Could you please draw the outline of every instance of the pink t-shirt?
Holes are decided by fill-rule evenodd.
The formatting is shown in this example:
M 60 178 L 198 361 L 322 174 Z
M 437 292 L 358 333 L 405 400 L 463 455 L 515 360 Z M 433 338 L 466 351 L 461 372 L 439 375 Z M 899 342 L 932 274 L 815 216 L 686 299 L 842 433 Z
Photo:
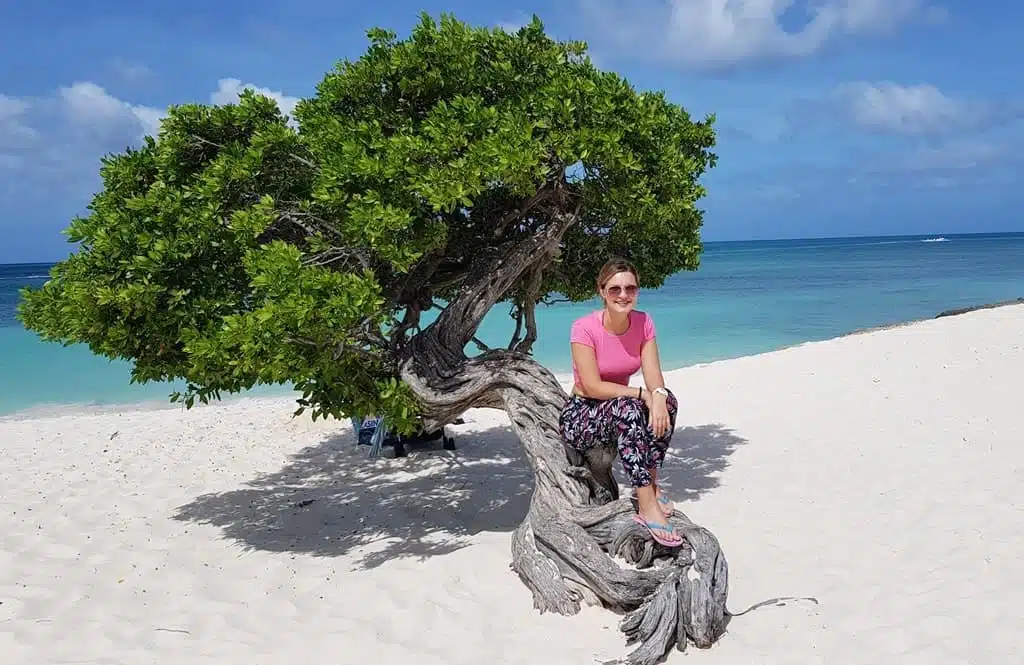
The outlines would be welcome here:
M 576 320 L 571 327 L 570 343 L 580 343 L 594 348 L 601 380 L 628 386 L 630 377 L 641 368 L 641 348 L 645 342 L 655 338 L 655 328 L 652 318 L 646 313 L 636 310 L 630 311 L 630 325 L 626 332 L 618 335 L 608 332 L 603 325 L 603 310 L 597 310 Z M 573 372 L 577 386 L 582 383 L 577 369 L 574 363 Z

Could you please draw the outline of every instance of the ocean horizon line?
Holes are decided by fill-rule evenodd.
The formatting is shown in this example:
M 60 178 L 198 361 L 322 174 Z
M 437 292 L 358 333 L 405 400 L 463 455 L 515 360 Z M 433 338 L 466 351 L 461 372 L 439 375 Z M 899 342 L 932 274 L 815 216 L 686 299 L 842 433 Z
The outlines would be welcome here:
M 962 232 L 938 231 L 922 233 L 905 233 L 833 236 L 794 236 L 790 237 L 702 240 L 705 249 L 712 246 L 734 245 L 764 243 L 792 243 L 822 241 L 887 240 L 936 238 L 934 239 L 975 238 L 1011 237 L 1024 236 L 1024 230 L 1020 231 L 996 231 Z M 50 266 L 67 259 L 72 253 L 60 257 L 48 260 L 37 260 L 18 262 L 0 262 L 1 267 Z

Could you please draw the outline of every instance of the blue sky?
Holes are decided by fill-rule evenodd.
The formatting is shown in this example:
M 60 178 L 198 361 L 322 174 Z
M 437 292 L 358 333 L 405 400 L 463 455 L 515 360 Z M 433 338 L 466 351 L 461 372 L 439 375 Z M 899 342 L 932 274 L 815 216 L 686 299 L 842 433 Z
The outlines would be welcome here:
M 555 37 L 586 40 L 599 66 L 620 72 L 639 88 L 661 89 L 696 116 L 714 111 L 719 121 L 718 167 L 706 177 L 706 240 L 912 233 L 1023 231 L 1024 117 L 1024 48 L 1018 44 L 1024 4 L 957 0 L 566 0 L 561 3 L 404 2 L 203 0 L 66 3 L 5 3 L 0 31 L 0 189 L 0 262 L 43 261 L 63 257 L 70 249 L 59 232 L 86 205 L 98 182 L 99 157 L 135 142 L 154 126 L 169 103 L 232 101 L 243 85 L 261 88 L 287 106 L 312 91 L 319 78 L 340 58 L 357 58 L 366 46 L 365 30 L 379 25 L 406 34 L 422 10 L 436 16 L 446 10 L 473 24 L 514 27 L 536 13 Z

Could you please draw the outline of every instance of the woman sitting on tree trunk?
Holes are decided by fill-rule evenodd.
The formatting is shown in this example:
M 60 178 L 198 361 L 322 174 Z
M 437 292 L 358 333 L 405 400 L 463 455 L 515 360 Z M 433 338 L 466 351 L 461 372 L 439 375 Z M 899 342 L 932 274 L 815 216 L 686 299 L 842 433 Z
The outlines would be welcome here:
M 673 506 L 657 484 L 657 470 L 662 464 L 675 427 L 678 400 L 665 386 L 655 338 L 655 326 L 650 315 L 635 309 L 639 289 L 637 271 L 629 261 L 614 259 L 603 265 L 596 283 L 605 307 L 577 319 L 573 324 L 570 336 L 575 386 L 560 418 L 561 435 L 568 444 L 580 452 L 614 438 L 626 473 L 634 490 L 638 505 L 637 522 L 646 527 L 657 542 L 672 548 L 683 542 L 666 518 L 672 514 Z M 640 369 L 646 387 L 629 387 L 629 379 Z

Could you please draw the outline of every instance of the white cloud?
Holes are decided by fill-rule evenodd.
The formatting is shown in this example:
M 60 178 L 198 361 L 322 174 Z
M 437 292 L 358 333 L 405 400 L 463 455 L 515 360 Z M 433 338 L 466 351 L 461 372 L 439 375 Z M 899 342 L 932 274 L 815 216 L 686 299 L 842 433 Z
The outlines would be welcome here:
M 942 137 L 964 138 L 1015 124 L 1024 117 L 1024 104 L 1021 100 L 993 98 L 983 99 L 954 95 L 925 82 L 905 84 L 890 81 L 872 82 L 844 82 L 815 97 L 799 98 L 790 103 L 786 113 L 787 123 L 791 132 L 823 131 L 831 135 L 838 133 L 849 137 L 850 127 L 872 134 L 926 140 Z
M 16 205 L 44 205 L 55 198 L 83 205 L 98 184 L 100 159 L 104 154 L 121 152 L 128 146 L 139 145 L 145 135 L 156 136 L 166 109 L 121 100 L 94 82 L 80 81 L 58 88 L 48 96 L 21 98 L 0 94 L 0 210 Z M 222 79 L 207 99 L 213 104 L 234 103 L 243 88 L 250 87 L 276 100 L 284 113 L 292 113 L 298 99 L 266 88 L 242 84 L 238 79 Z
M 1024 111 L 1019 104 L 957 99 L 945 94 L 933 85 L 924 83 L 905 85 L 889 82 L 874 83 L 855 82 L 839 85 L 831 97 L 831 106 L 839 110 L 845 119 L 874 133 L 914 135 L 938 135 L 975 130 L 1004 124 L 1018 119 Z
M 156 135 L 159 129 L 159 122 L 166 112 L 156 108 L 128 103 L 110 95 L 99 85 L 89 82 L 76 82 L 70 86 L 59 88 L 58 94 L 74 122 L 101 126 L 105 127 L 131 125 L 137 126 L 138 138 L 147 135 Z
M 0 210 L 15 210 L 21 207 L 44 208 L 57 202 L 72 201 L 82 205 L 98 183 L 99 161 L 104 154 L 123 151 L 126 146 L 139 144 L 143 136 L 157 132 L 162 110 L 120 100 L 95 83 L 78 81 L 58 88 L 48 96 L 18 98 L 0 95 Z
M 282 113 L 289 116 L 290 121 L 295 121 L 292 117 L 294 110 L 299 98 L 286 95 L 282 92 L 272 90 L 249 83 L 243 84 L 240 79 L 230 78 L 218 80 L 218 88 L 210 97 L 211 104 L 222 105 L 237 102 L 240 94 L 247 88 L 251 88 L 257 93 L 275 100 Z
M 850 83 L 841 85 L 836 92 L 840 102 L 845 106 L 850 117 L 857 125 L 876 131 L 915 134 L 943 131 L 962 122 L 971 113 L 967 105 L 956 102 L 931 84 L 903 85 L 888 82 L 879 84 L 861 83 Z
M 72 134 L 79 138 L 90 136 L 112 137 L 121 142 L 137 143 L 146 135 L 156 136 L 162 119 L 166 116 L 166 109 L 127 102 L 112 95 L 95 82 L 79 81 L 58 88 L 52 96 L 17 98 L 0 93 L 0 148 L 18 138 L 22 139 Z M 219 79 L 217 89 L 209 95 L 209 102 L 218 105 L 237 102 L 242 89 L 250 88 L 275 100 L 283 113 L 291 115 L 299 99 L 274 90 L 249 84 L 242 84 L 240 79 Z
M 658 0 L 625 2 L 621 0 L 580 0 L 600 33 L 598 41 L 606 38 L 619 49 L 637 57 L 665 60 L 696 67 L 730 66 L 752 59 L 802 57 L 818 52 L 830 41 L 842 37 L 880 35 L 892 32 L 901 25 L 916 19 L 935 19 L 939 10 L 926 4 L 927 0 Z
M 500 21 L 494 26 L 510 34 L 518 33 L 517 32 L 531 22 L 532 18 L 521 11 L 516 11 L 514 17 L 510 17 L 508 20 Z
M 0 94 L 0 236 L 16 239 L 4 246 L 4 260 L 38 260 L 41 256 L 21 256 L 32 246 L 35 252 L 45 251 L 53 257 L 67 250 L 58 233 L 73 216 L 83 213 L 87 203 L 100 186 L 100 159 L 106 154 L 123 152 L 127 146 L 138 146 L 145 134 L 155 135 L 166 110 L 121 99 L 94 82 L 80 81 L 55 89 L 50 94 L 34 97 L 19 97 Z M 183 99 L 168 100 L 173 103 L 196 101 L 219 103 L 234 102 L 243 86 L 237 79 L 223 79 L 211 94 L 203 93 L 197 100 Z M 251 86 L 277 100 L 283 112 L 292 112 L 297 99 L 276 91 Z M 24 228 L 33 228 L 34 243 L 18 243 Z
M 39 138 L 46 144 L 52 144 L 45 138 L 63 136 L 59 142 L 71 139 L 76 145 L 87 144 L 83 152 L 101 154 L 108 149 L 123 149 L 125 144 L 137 144 L 146 135 L 157 136 L 161 121 L 166 115 L 166 109 L 127 102 L 112 95 L 95 82 L 80 81 L 58 88 L 53 96 L 38 98 L 18 98 L 0 94 L 0 149 L 5 149 L 16 143 L 24 148 L 28 139 Z M 215 104 L 235 103 L 243 89 L 250 88 L 275 100 L 283 113 L 291 115 L 299 99 L 280 92 L 229 78 L 219 80 L 217 89 L 209 96 L 209 102 Z

